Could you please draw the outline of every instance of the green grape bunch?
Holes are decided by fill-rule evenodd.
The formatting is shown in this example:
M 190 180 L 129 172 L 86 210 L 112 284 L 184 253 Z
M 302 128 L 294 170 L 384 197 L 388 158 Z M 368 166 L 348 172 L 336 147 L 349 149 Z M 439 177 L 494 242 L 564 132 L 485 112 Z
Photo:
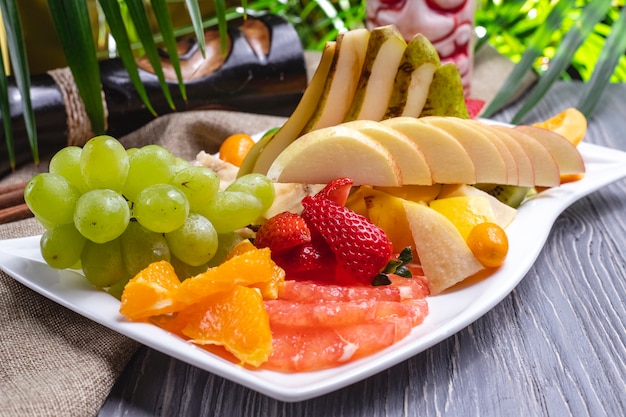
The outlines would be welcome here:
M 83 147 L 67 146 L 52 156 L 48 172 L 35 175 L 26 186 L 24 194 L 26 203 L 37 219 L 46 229 L 40 240 L 41 255 L 50 267 L 61 269 L 81 269 L 90 283 L 119 297 L 126 282 L 151 263 L 162 260 L 172 263 L 182 278 L 199 273 L 219 263 L 232 246 L 240 240 L 237 231 L 255 222 L 272 205 L 275 195 L 273 183 L 261 174 L 249 174 L 239 178 L 224 190 L 220 190 L 220 178 L 211 168 L 195 165 L 174 156 L 167 148 L 153 144 L 127 150 L 116 138 L 101 134 L 89 140 Z

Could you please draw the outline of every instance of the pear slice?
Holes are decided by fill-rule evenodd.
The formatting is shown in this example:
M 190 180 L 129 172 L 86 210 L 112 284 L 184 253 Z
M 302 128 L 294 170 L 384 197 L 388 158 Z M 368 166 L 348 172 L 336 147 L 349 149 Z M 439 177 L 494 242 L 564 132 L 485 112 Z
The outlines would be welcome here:
M 356 120 L 349 122 L 343 123 L 343 126 L 357 130 L 375 140 L 388 149 L 394 157 L 399 166 L 402 173 L 402 178 L 403 184 L 409 184 L 430 185 L 433 183 L 430 169 L 425 158 L 417 144 L 401 133 L 393 129 L 378 122 L 367 120 Z
M 455 137 L 468 153 L 474 164 L 476 173 L 476 182 L 483 183 L 516 184 L 517 180 L 517 167 L 507 147 L 506 150 L 507 154 L 511 159 L 508 166 L 511 169 L 510 174 L 504 159 L 500 150 L 496 145 L 497 141 L 493 141 L 477 130 L 464 123 L 464 119 L 460 119 L 452 117 L 428 116 L 420 120 L 445 131 Z
M 469 119 L 469 115 L 465 101 L 464 92 L 461 76 L 459 71 L 455 64 L 449 62 L 440 66 L 435 72 L 429 89 L 427 98 L 419 117 L 432 116 L 449 116 L 458 117 L 464 119 Z
M 289 182 L 311 184 L 327 183 L 337 178 L 344 177 L 349 177 L 353 179 L 355 185 L 366 185 L 399 186 L 403 183 L 400 169 L 392 153 L 378 142 L 364 134 L 352 129 L 340 125 L 312 131 L 293 142 L 282 152 L 278 156 L 268 170 L 267 177 L 274 182 Z
M 538 140 L 541 144 L 545 146 L 554 157 L 559 167 L 560 174 L 578 174 L 586 172 L 584 162 L 576 146 L 569 140 L 557 133 L 543 128 L 527 125 L 519 125 L 514 128 L 519 130 Z
M 392 93 L 398 65 L 407 47 L 406 41 L 394 25 L 376 27 L 370 34 L 365 59 L 352 103 L 343 121 L 364 119 L 373 120 L 381 120 L 385 113 L 388 101 Z
M 367 29 L 356 29 L 341 33 L 337 39 L 337 45 L 333 64 L 329 73 L 322 93 L 309 119 L 298 136 L 314 130 L 340 124 L 346 115 L 356 93 L 357 86 L 365 59 L 370 33 Z
M 476 183 L 476 171 L 473 163 L 465 148 L 454 137 L 442 130 L 421 121 L 421 119 L 410 117 L 397 117 L 380 122 L 403 134 L 416 143 L 423 154 L 431 171 L 433 183 L 463 183 L 472 184 Z
M 535 139 L 519 130 L 507 126 L 497 125 L 491 125 L 490 128 L 496 131 L 507 133 L 522 146 L 529 158 L 533 167 L 534 175 L 535 185 L 539 186 L 552 187 L 560 185 L 560 174 L 558 165 L 554 157 L 545 146 Z
M 510 184 L 513 185 L 528 187 L 533 187 L 535 184 L 535 176 L 533 167 L 531 161 L 523 147 L 512 137 L 504 129 L 496 132 L 490 128 L 488 124 L 469 119 L 465 122 L 475 129 L 480 131 L 488 137 L 495 143 L 498 141 L 508 148 L 510 153 L 514 159 L 517 166 L 517 174 L 518 180 L 516 184 Z
M 414 242 L 415 248 L 425 275 L 428 279 L 431 295 L 436 295 L 448 288 L 470 276 L 484 269 L 482 265 L 475 257 L 467 245 L 460 232 L 448 218 L 424 204 L 403 200 L 405 211 Z
M 265 174 L 276 156 L 289 145 L 292 141 L 296 139 L 319 102 L 333 62 L 336 48 L 336 42 L 327 42 L 316 70 L 300 101 L 292 114 L 278 131 L 272 135 L 265 136 L 253 146 L 244 159 L 239 171 L 239 176 L 254 172 Z
M 401 116 L 416 117 L 421 113 L 427 98 L 433 76 L 440 63 L 440 58 L 435 48 L 426 37 L 421 34 L 417 34 L 409 42 L 398 66 L 393 85 L 393 91 L 387 105 L 387 109 L 383 117 L 378 120 Z

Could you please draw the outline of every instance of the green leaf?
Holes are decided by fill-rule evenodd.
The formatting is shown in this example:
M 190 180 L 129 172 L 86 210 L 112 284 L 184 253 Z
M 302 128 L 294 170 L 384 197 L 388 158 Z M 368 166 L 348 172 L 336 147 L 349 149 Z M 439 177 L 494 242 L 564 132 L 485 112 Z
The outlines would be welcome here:
M 57 33 L 76 84 L 84 104 L 86 112 L 91 122 L 94 133 L 99 134 L 104 133 L 106 129 L 104 106 L 102 98 L 102 89 L 100 81 L 100 73 L 87 5 L 85 1 L 77 0 L 48 0 L 49 7 Z
M 12 130 L 12 126 L 10 106 L 8 98 L 8 84 L 7 75 L 5 71 L 5 65 L 3 55 L 0 51 L 0 112 L 2 116 L 2 122 L 4 130 L 4 135 L 7 148 L 7 152 L 11 169 L 15 169 L 15 161 L 14 140 Z
M 166 100 L 171 109 L 174 110 L 175 108 L 163 71 L 157 47 L 152 34 L 144 5 L 143 0 L 125 0 L 130 15 L 140 40 L 145 49 L 146 56 L 151 65 L 158 80 Z
M 520 60 L 506 79 L 503 85 L 496 95 L 483 112 L 482 117 L 490 117 L 511 99 L 517 92 L 518 82 L 532 67 L 537 58 L 542 54 L 544 48 L 550 43 L 553 32 L 560 27 L 567 10 L 574 6 L 575 0 L 560 0 L 556 4 L 547 17 L 543 25 L 540 26 L 529 41 L 527 47 Z
M 175 36 L 173 32 L 173 28 L 171 18 L 168 11 L 166 0 L 152 0 L 151 3 L 168 53 L 171 64 L 176 74 L 181 94 L 184 100 L 187 100 L 186 88 L 185 87 L 181 71 L 180 63 Z M 204 38 L 198 43 L 203 45 Z
M 30 75 L 26 55 L 26 50 L 22 35 L 22 27 L 15 0 L 0 0 L 0 9 L 5 27 L 7 36 L 7 42 L 16 84 L 22 97 L 22 107 L 24 120 L 30 147 L 34 162 L 39 164 L 39 156 L 35 118 L 30 95 Z M 13 142 L 8 135 L 6 140 L 11 140 L 11 147 Z M 10 164 L 14 165 L 14 159 L 12 159 Z M 4 121 L 11 118 L 6 119 L 3 114 Z
M 227 29 L 226 12 L 226 8 L 224 0 L 214 0 L 216 17 L 218 21 L 218 31 L 220 39 L 220 44 L 223 55 L 227 53 Z
M 618 19 L 614 23 L 611 31 L 599 56 L 595 68 L 589 81 L 584 85 L 583 92 L 577 107 L 586 117 L 590 117 L 613 73 L 619 61 L 626 52 L 626 36 L 623 35 L 626 33 L 626 7 L 623 7 Z
M 185 0 L 186 5 L 191 19 L 194 30 L 199 47 L 201 51 L 202 57 L 205 57 L 206 45 L 204 34 L 204 30 L 203 26 L 202 17 L 199 5 L 198 0 Z
M 156 117 L 157 115 L 147 95 L 144 84 L 141 80 L 136 62 L 133 53 L 130 41 L 126 29 L 125 23 L 122 15 L 120 6 L 117 0 L 98 0 L 105 16 L 111 33 L 115 40 L 118 55 L 122 61 L 129 75 L 131 81 L 142 101 L 148 110 Z
M 589 34 L 593 31 L 594 27 L 607 13 L 611 5 L 611 0 L 596 0 L 585 7 L 580 17 L 572 27 L 563 39 L 556 52 L 554 57 L 551 61 L 548 69 L 539 80 L 526 99 L 524 103 L 512 120 L 513 125 L 519 123 L 522 119 L 537 103 L 547 92 L 555 80 L 560 76 L 570 63 L 575 52 Z

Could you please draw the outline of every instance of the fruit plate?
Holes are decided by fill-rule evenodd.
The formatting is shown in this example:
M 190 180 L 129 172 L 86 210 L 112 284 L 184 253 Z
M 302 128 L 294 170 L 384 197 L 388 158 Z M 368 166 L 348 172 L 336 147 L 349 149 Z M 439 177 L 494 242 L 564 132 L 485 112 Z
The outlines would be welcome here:
M 602 187 L 626 176 L 626 153 L 582 142 L 579 147 L 586 164 L 587 173 L 582 180 L 543 192 L 530 199 L 519 209 L 517 217 L 507 230 L 510 241 L 510 252 L 504 265 L 490 276 L 470 285 L 464 285 L 440 295 L 429 298 L 430 313 L 423 324 L 413 329 L 410 335 L 395 345 L 369 357 L 327 370 L 304 373 L 282 373 L 270 371 L 246 369 L 210 353 L 150 324 L 130 322 L 119 314 L 119 302 L 111 296 L 90 286 L 78 271 L 60 271 L 49 268 L 39 254 L 39 236 L 0 241 L 0 268 L 21 283 L 60 304 L 92 320 L 166 354 L 279 400 L 288 401 L 301 401 L 328 393 L 354 383 L 386 369 L 423 351 L 459 331 L 476 320 L 495 306 L 513 290 L 533 265 L 544 245 L 556 218 L 572 203 Z

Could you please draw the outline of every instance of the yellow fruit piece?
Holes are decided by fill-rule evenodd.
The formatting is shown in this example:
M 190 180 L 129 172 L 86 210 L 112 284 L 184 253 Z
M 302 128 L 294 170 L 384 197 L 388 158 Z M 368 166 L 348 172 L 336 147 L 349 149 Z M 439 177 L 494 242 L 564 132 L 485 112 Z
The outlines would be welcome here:
M 271 258 L 269 248 L 259 249 L 255 248 L 233 257 L 216 267 L 209 269 L 205 272 L 185 280 L 181 284 L 176 295 L 178 301 L 185 305 L 189 305 L 200 301 L 204 298 L 220 292 L 227 291 L 238 285 L 268 287 L 268 297 L 273 299 L 272 291 L 275 286 L 279 287 L 284 280 L 284 271 L 275 264 Z
M 235 286 L 228 291 L 210 296 L 178 313 L 184 320 L 186 324 L 180 331 L 194 343 L 221 345 L 236 356 L 244 364 L 258 366 L 267 360 L 272 351 L 272 337 L 269 321 L 269 317 L 264 305 L 262 296 L 256 289 L 240 286 Z
M 586 133 L 587 127 L 587 119 L 580 111 L 575 108 L 568 108 L 560 113 L 542 122 L 535 123 L 534 126 L 544 128 L 558 133 L 569 140 L 575 145 L 576 145 L 582 141 Z
M 504 261 L 508 252 L 508 238 L 504 229 L 493 223 L 487 223 L 477 224 L 471 231 L 467 238 L 467 244 L 474 255 L 484 267 L 494 268 L 499 267 Z
M 181 284 L 176 274 L 172 265 L 165 261 L 159 261 L 151 264 L 140 272 L 127 283 L 122 294 L 121 299 L 120 313 L 133 320 L 141 320 L 156 315 L 170 313 L 178 310 L 180 306 L 175 299 L 175 294 Z
M 394 252 L 399 253 L 408 246 L 414 247 L 413 237 L 411 231 L 406 215 L 402 199 L 371 188 L 364 191 L 364 196 L 369 220 L 383 230 L 392 243 Z
M 230 163 L 238 167 L 240 166 L 248 153 L 255 143 L 254 139 L 250 135 L 239 133 L 230 136 L 224 140 L 219 149 L 219 156 L 222 160 Z
M 487 198 L 480 196 L 459 196 L 433 200 L 429 203 L 430 207 L 450 220 L 459 231 L 464 239 L 467 239 L 470 232 L 477 224 L 488 222 L 495 223 L 495 217 L 490 203 Z

